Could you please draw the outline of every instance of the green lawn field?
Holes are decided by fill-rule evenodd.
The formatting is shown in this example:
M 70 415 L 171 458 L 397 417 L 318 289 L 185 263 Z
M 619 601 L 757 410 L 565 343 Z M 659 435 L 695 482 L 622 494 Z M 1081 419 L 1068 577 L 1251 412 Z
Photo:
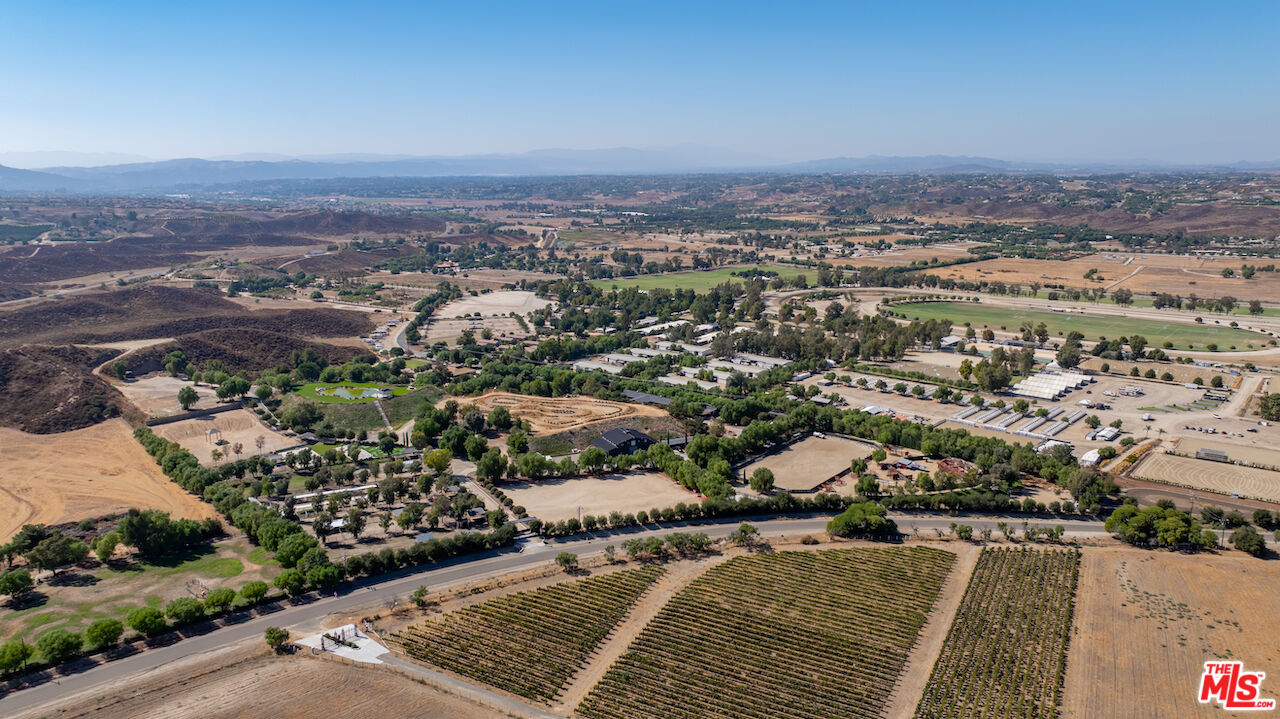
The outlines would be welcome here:
M 347 397 L 331 394 L 322 394 L 320 390 L 331 390 L 341 388 L 346 388 L 358 395 L 361 390 L 366 390 L 390 387 L 393 395 L 398 396 L 412 391 L 410 387 L 402 386 L 391 386 L 383 384 L 368 382 L 364 383 L 348 382 L 340 382 L 338 383 L 313 383 L 304 385 L 296 390 L 298 395 L 317 401 L 327 403 L 362 403 L 374 401 L 372 397 Z
M 1087 340 L 1112 339 L 1133 334 L 1143 335 L 1153 347 L 1160 347 L 1167 341 L 1172 343 L 1174 349 L 1206 349 L 1208 344 L 1215 344 L 1224 351 L 1234 348 L 1241 350 L 1261 348 L 1267 345 L 1270 338 L 1255 332 L 1210 324 L 1175 323 L 1118 316 L 1059 313 L 1044 311 L 1027 311 L 995 307 L 981 303 L 953 302 L 930 302 L 895 306 L 893 310 L 911 318 L 951 320 L 958 328 L 969 322 L 979 331 L 983 328 L 1017 330 L 1025 320 L 1037 324 L 1043 321 L 1053 336 L 1062 336 L 1073 330 L 1082 333 Z
M 749 268 L 739 267 L 730 267 L 713 270 L 701 270 L 655 275 L 644 275 L 597 280 L 593 283 L 607 289 L 615 287 L 619 288 L 634 287 L 647 290 L 656 288 L 706 290 L 729 281 L 742 282 L 745 278 L 731 274 Z M 790 279 L 803 274 L 810 282 L 817 281 L 817 269 L 791 266 L 771 266 L 766 268 L 758 267 L 753 269 L 763 269 L 775 272 L 784 279 Z

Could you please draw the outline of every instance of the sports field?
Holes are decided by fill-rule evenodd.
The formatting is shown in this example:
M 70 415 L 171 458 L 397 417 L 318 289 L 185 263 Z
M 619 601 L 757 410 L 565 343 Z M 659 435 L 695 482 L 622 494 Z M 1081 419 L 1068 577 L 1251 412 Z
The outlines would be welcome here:
M 958 327 L 970 322 L 976 329 L 990 328 L 997 331 L 1002 327 L 1015 332 L 1024 321 L 1044 323 L 1052 335 L 1061 336 L 1073 330 L 1082 333 L 1089 341 L 1103 337 L 1112 339 L 1133 334 L 1143 335 L 1153 347 L 1161 347 L 1167 340 L 1176 349 L 1206 349 L 1207 344 L 1216 344 L 1220 350 L 1260 348 L 1266 345 L 1268 338 L 1256 332 L 1221 326 L 1166 322 L 1114 315 L 1087 315 L 1002 308 L 979 303 L 955 302 L 927 302 L 894 306 L 894 310 L 911 318 L 926 319 L 948 319 Z
M 784 279 L 790 279 L 803 274 L 811 282 L 816 281 L 818 271 L 814 268 L 805 268 L 789 266 L 771 266 L 766 268 L 761 267 L 751 268 L 736 267 L 713 270 L 703 270 L 653 275 L 645 275 L 597 280 L 593 283 L 605 288 L 619 288 L 634 287 L 645 290 L 658 288 L 706 290 L 726 282 L 743 282 L 745 277 L 731 273 L 752 269 L 773 272 Z

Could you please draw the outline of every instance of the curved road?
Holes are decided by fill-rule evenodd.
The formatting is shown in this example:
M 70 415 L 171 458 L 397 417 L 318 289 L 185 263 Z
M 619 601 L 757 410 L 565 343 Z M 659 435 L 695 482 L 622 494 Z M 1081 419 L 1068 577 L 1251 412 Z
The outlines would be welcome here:
M 628 538 L 665 535 L 675 532 L 704 532 L 713 538 L 727 537 L 743 521 L 751 521 L 764 536 L 822 534 L 830 517 L 760 519 L 738 518 L 697 525 L 686 524 L 656 529 L 623 531 L 527 546 L 521 551 L 512 549 L 485 553 L 443 563 L 407 569 L 348 584 L 335 595 L 302 603 L 280 602 L 280 608 L 173 643 L 107 662 L 89 660 L 88 665 L 64 676 L 55 675 L 47 682 L 0 697 L 0 715 L 12 715 L 81 691 L 128 680 L 181 659 L 243 641 L 259 639 L 267 626 L 310 627 L 334 613 L 351 614 L 405 600 L 412 591 L 425 583 L 435 589 L 514 572 L 552 561 L 558 551 L 571 551 L 581 555 L 597 553 Z M 988 528 L 996 531 L 999 518 L 891 514 L 902 533 L 929 536 L 935 529 L 946 532 L 952 522 L 967 524 L 979 531 Z M 1101 522 L 1082 520 L 1031 520 L 1031 526 L 1065 526 L 1069 537 L 1098 539 L 1107 536 Z M 1023 519 L 1015 516 L 1002 519 L 1019 528 Z

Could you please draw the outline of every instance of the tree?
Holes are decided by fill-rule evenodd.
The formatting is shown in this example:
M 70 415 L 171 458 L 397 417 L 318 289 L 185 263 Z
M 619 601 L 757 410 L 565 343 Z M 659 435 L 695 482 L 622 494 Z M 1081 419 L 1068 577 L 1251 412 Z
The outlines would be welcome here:
M 1258 315 L 1263 314 L 1264 310 L 1263 306 L 1260 300 L 1255 299 L 1249 301 L 1248 310 L 1251 315 Z
M 121 360 L 116 360 L 110 364 L 111 373 L 119 379 L 123 381 L 127 378 L 129 371 L 128 364 Z
M 608 459 L 607 453 L 598 447 L 590 446 L 583 450 L 580 454 L 577 460 L 579 467 L 593 474 L 602 469 Z
M 451 474 L 451 464 L 453 455 L 449 450 L 441 449 L 437 449 L 426 453 L 423 457 L 423 463 L 424 467 L 431 470 L 436 478 Z
M 753 491 L 763 494 L 767 494 L 773 490 L 775 479 L 773 472 L 769 469 L 765 467 L 758 467 L 752 474 L 749 480 L 749 485 Z
M 503 431 L 509 430 L 513 423 L 509 410 L 503 406 L 497 406 L 488 415 L 487 421 L 490 426 L 498 430 Z
M 873 499 L 879 496 L 880 492 L 878 483 L 875 477 L 871 475 L 863 475 L 856 481 L 855 490 L 857 495 Z
M 34 648 L 19 639 L 13 639 L 0 644 L 0 674 L 7 674 L 23 667 L 34 652 Z
M 204 607 L 200 601 L 192 597 L 181 597 L 170 601 L 166 606 L 165 615 L 177 625 L 189 624 L 205 616 Z
M 464 443 L 464 451 L 467 458 L 474 462 L 479 460 L 488 449 L 487 443 L 484 437 L 478 434 L 473 434 L 466 439 Z
M 216 614 L 225 611 L 235 600 L 236 593 L 233 589 L 226 587 L 221 587 L 210 591 L 206 596 L 203 603 L 206 612 Z
M 269 590 L 268 585 L 262 581 L 257 580 L 246 583 L 240 590 L 240 595 L 244 600 L 250 604 L 255 604 L 263 599 Z
M 117 531 L 112 530 L 98 538 L 94 544 L 93 548 L 96 556 L 101 562 L 105 563 L 113 556 L 116 549 L 120 542 L 120 536 Z
M 568 552 L 560 552 L 555 558 L 556 563 L 565 573 L 570 573 L 578 569 L 578 558 L 576 554 Z
M 123 632 L 123 625 L 118 619 L 104 618 L 91 623 L 84 631 L 84 638 L 91 649 L 100 649 L 116 645 Z
M 50 570 L 56 572 L 59 568 L 82 561 L 87 555 L 89 550 L 86 544 L 77 539 L 59 534 L 42 541 L 34 548 L 27 552 L 25 556 L 30 564 L 39 569 Z
M 1268 393 L 1260 400 L 1259 407 L 1259 414 L 1265 419 L 1269 421 L 1280 421 L 1280 393 Z
M 300 532 L 293 532 L 279 542 L 275 557 L 282 567 L 287 568 L 295 567 L 299 559 L 308 551 L 319 544 L 317 539 Z
M 886 517 L 886 509 L 881 505 L 871 502 L 859 502 L 851 505 L 827 524 L 827 532 L 833 536 L 862 536 L 881 537 L 896 534 L 897 528 L 894 522 Z
M 357 507 L 352 507 L 348 512 L 346 518 L 346 531 L 351 534 L 353 540 L 358 540 L 359 536 L 364 530 L 366 526 L 366 518 L 362 510 Z
M 463 418 L 463 425 L 474 433 L 478 433 L 484 430 L 486 420 L 484 415 L 479 411 L 474 409 L 467 412 Z
M 296 596 L 304 591 L 306 583 L 306 579 L 302 572 L 296 569 L 286 569 L 274 579 L 273 583 L 276 587 L 284 590 L 291 596 Z
M 286 628 L 274 627 L 269 627 L 264 630 L 264 639 L 267 645 L 275 652 L 280 652 L 289 639 L 290 633 Z
M 77 655 L 81 650 L 83 641 L 80 636 L 65 629 L 58 628 L 45 631 L 36 638 L 35 646 L 43 658 L 51 665 L 59 664 Z
M 152 636 L 165 630 L 167 626 L 164 616 L 158 609 L 151 607 L 139 607 L 129 612 L 126 618 L 126 623 L 133 629 L 146 636 Z
M 739 526 L 729 537 L 730 541 L 740 546 L 751 546 L 755 544 L 759 541 L 759 529 L 749 523 L 743 522 Z
M 199 401 L 199 396 L 195 389 L 190 386 L 183 386 L 178 393 L 177 398 L 184 411 L 188 410 Z
M 507 460 L 498 448 L 491 448 L 486 451 L 476 463 L 476 469 L 477 477 L 483 481 L 497 482 L 505 475 L 507 467 Z
M 1268 549 L 1264 538 L 1253 526 L 1245 525 L 1237 529 L 1231 534 L 1230 541 L 1236 548 L 1255 557 L 1262 557 L 1266 555 Z
M 1097 415 L 1091 415 L 1085 418 L 1085 424 L 1094 429 L 1096 429 L 1101 423 L 1101 418 Z
M 33 587 L 33 581 L 29 572 L 24 569 L 14 569 L 0 575 L 0 595 L 9 596 L 11 601 L 19 600 Z

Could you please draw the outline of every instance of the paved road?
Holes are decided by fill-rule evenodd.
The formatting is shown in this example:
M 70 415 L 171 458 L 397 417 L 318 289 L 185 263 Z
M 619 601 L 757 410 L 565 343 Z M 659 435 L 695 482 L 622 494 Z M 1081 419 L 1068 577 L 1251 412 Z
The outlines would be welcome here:
M 527 546 L 522 552 L 512 549 L 475 555 L 445 563 L 403 570 L 351 584 L 334 595 L 299 604 L 282 603 L 280 609 L 236 624 L 227 625 L 201 635 L 105 663 L 93 664 L 82 670 L 0 698 L 0 716 L 15 714 L 70 694 L 123 681 L 187 657 L 248 640 L 260 639 L 266 626 L 313 628 L 331 613 L 353 614 L 407 600 L 411 591 L 424 584 L 437 588 L 475 581 L 551 562 L 556 552 L 571 551 L 581 555 L 597 553 L 628 538 L 665 535 L 675 532 L 704 532 L 713 538 L 725 537 L 736 529 L 741 517 L 711 524 L 674 526 L 657 529 L 609 533 L 593 537 L 548 542 L 545 546 Z M 952 522 L 967 524 L 979 531 L 987 527 L 995 531 L 999 519 L 983 517 L 957 517 L 892 514 L 902 532 L 927 537 L 936 529 L 945 531 Z M 750 519 L 765 536 L 776 537 L 823 533 L 829 517 Z M 1032 526 L 1064 525 L 1069 536 L 1094 540 L 1106 536 L 1101 522 L 1077 520 L 1029 520 Z M 1022 517 L 1005 518 L 1012 526 L 1021 527 Z

